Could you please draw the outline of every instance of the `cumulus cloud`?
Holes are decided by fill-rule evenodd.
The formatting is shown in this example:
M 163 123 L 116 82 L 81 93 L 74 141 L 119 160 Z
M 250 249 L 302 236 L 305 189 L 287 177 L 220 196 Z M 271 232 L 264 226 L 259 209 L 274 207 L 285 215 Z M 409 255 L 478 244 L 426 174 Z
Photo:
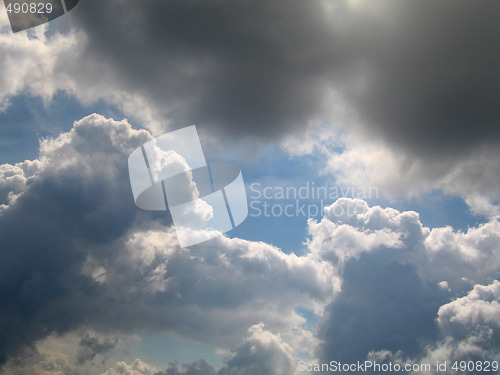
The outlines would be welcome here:
M 312 253 L 323 259 L 329 260 L 332 264 L 341 269 L 344 264 L 352 259 L 359 259 L 360 254 L 383 248 L 401 249 L 402 254 L 405 246 L 408 242 L 413 246 L 419 243 L 428 235 L 429 229 L 422 226 L 419 220 L 418 213 L 410 211 L 400 212 L 391 208 L 384 209 L 379 206 L 369 207 L 365 201 L 360 199 L 340 198 L 330 206 L 325 208 L 325 213 L 320 222 L 311 219 L 308 223 L 308 228 L 311 238 L 308 243 L 308 247 Z
M 293 351 L 289 346 L 281 340 L 280 336 L 265 330 L 263 324 L 259 324 L 249 328 L 249 336 L 241 346 L 236 351 L 235 355 L 227 361 L 227 366 L 219 371 L 217 375 L 249 375 L 253 374 L 272 375 L 284 375 L 293 373 Z
M 1 295 L 3 308 L 1 312 L 2 321 L 11 323 L 2 325 L 1 359 L 5 360 L 6 354 L 51 332 L 66 331 L 74 327 L 82 316 L 74 304 L 79 299 L 73 288 L 87 288 L 92 286 L 80 274 L 80 267 L 88 249 L 122 234 L 134 219 L 135 213 L 133 205 L 128 203 L 129 189 L 121 183 L 127 176 L 123 153 L 129 151 L 132 144 L 147 140 L 148 136 L 145 131 L 133 131 L 126 122 L 114 122 L 94 115 L 79 122 L 72 131 L 56 139 L 42 142 L 40 159 L 32 163 L 28 162 L 14 166 L 4 166 L 2 170 L 17 169 L 18 186 L 11 185 L 7 194 L 18 194 L 17 198 L 1 211 L 2 260 Z M 32 165 L 39 166 L 30 171 Z
M 114 121 L 98 115 L 92 115 L 75 123 L 72 130 L 54 139 L 43 140 L 40 146 L 40 157 L 37 161 L 2 166 L 2 184 L 4 197 L 15 194 L 17 199 L 6 200 L 0 217 L 1 259 L 2 269 L 0 281 L 1 314 L 3 338 L 0 348 L 2 362 L 23 348 L 51 334 L 63 334 L 85 326 L 99 332 L 133 332 L 140 330 L 159 332 L 174 332 L 189 340 L 209 343 L 219 348 L 229 348 L 240 343 L 249 327 L 262 322 L 272 330 L 279 331 L 295 350 L 305 342 L 311 346 L 312 334 L 302 327 L 305 319 L 295 311 L 300 305 L 319 313 L 334 289 L 330 266 L 311 257 L 288 254 L 271 245 L 223 237 L 189 248 L 180 248 L 173 228 L 166 214 L 138 210 L 134 204 L 127 171 L 127 159 L 130 152 L 152 137 L 146 130 L 133 130 L 126 120 Z M 81 337 L 78 359 L 81 363 L 88 362 L 98 354 L 112 349 L 113 340 Z
M 266 330 L 263 324 L 259 323 L 248 328 L 248 335 L 239 346 L 234 349 L 232 354 L 223 367 L 216 372 L 214 368 L 204 361 L 200 360 L 189 364 L 178 365 L 174 365 L 155 375 L 252 375 L 256 374 L 269 375 L 288 375 L 294 373 L 294 361 L 293 350 L 287 343 L 282 340 L 280 334 L 276 334 Z
M 41 164 L 39 160 L 33 161 L 26 160 L 25 162 L 12 165 L 6 164 L 0 165 L 0 212 L 4 209 L 8 208 L 22 192 L 24 192 L 30 180 L 39 168 Z
M 307 245 L 311 253 L 332 264 L 339 276 L 341 286 L 335 298 L 325 309 L 325 314 L 318 328 L 319 345 L 316 352 L 319 359 L 326 362 L 333 360 L 349 361 L 364 360 L 369 354 L 387 352 L 400 358 L 420 359 L 434 349 L 442 354 L 446 347 L 453 348 L 451 341 L 457 337 L 458 328 L 449 329 L 458 325 L 469 335 L 467 345 L 472 345 L 471 340 L 481 341 L 478 351 L 488 347 L 482 356 L 498 345 L 497 326 L 492 317 L 496 315 L 498 274 L 500 226 L 496 219 L 465 232 L 455 231 L 449 227 L 429 229 L 422 225 L 416 212 L 400 212 L 391 208 L 369 207 L 363 200 L 343 198 L 326 208 L 324 217 L 318 222 L 309 220 L 310 239 Z M 493 282 L 489 287 L 473 286 Z M 460 345 L 466 345 L 463 337 Z M 460 297 L 466 292 L 468 297 Z
M 500 354 L 499 339 L 500 339 L 498 322 L 499 306 L 499 283 L 496 279 L 491 285 L 476 285 L 465 295 L 441 306 L 438 312 L 436 320 L 439 331 L 439 340 L 427 346 L 421 355 L 403 359 L 408 362 L 419 363 L 448 363 L 448 371 L 452 371 L 453 364 L 459 367 L 465 365 L 464 373 L 473 373 L 483 370 L 472 369 L 471 364 L 478 365 L 490 372 L 496 372 L 499 365 L 494 363 Z M 393 353 L 386 351 L 386 359 L 402 361 L 401 353 Z M 430 371 L 435 373 L 440 371 Z
M 496 279 L 491 285 L 477 285 L 466 295 L 440 307 L 437 321 L 442 330 L 447 333 L 456 340 L 462 340 L 466 338 L 472 337 L 476 338 L 476 344 L 482 343 L 483 349 L 495 351 L 499 351 L 500 325 L 498 321 L 498 316 L 500 312 L 500 282 Z

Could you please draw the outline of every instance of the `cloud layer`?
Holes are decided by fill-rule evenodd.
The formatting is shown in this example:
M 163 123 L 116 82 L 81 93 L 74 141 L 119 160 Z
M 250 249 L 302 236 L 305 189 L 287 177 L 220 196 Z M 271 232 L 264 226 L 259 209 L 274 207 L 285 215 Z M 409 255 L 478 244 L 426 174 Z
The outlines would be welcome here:
M 81 367 L 114 355 L 121 342 L 118 337 L 140 331 L 172 333 L 192 341 L 210 344 L 229 356 L 220 370 L 203 361 L 161 369 L 140 360 L 121 360 L 90 371 L 108 374 L 291 374 L 305 347 L 311 361 L 360 360 L 370 356 L 403 361 L 422 361 L 499 358 L 499 298 L 500 258 L 498 122 L 499 70 L 497 2 L 441 1 L 400 2 L 394 1 L 244 1 L 139 3 L 127 0 L 115 3 L 87 0 L 68 15 L 69 31 L 42 26 L 27 33 L 11 35 L 1 10 L 0 61 L 0 110 L 8 111 L 11 100 L 23 94 L 42 98 L 48 103 L 61 90 L 86 106 L 102 101 L 139 120 L 150 130 L 134 130 L 127 121 L 113 121 L 96 114 L 77 121 L 69 132 L 41 142 L 39 159 L 0 166 L 0 359 L 4 372 L 77 373 Z M 387 193 L 416 194 L 432 188 L 463 197 L 476 212 L 488 215 L 488 222 L 462 232 L 449 228 L 424 228 L 416 212 L 369 206 L 364 200 L 340 199 L 328 208 L 320 222 L 310 221 L 305 255 L 286 254 L 269 244 L 224 237 L 187 249 L 180 248 L 168 216 L 137 210 L 131 196 L 126 161 L 130 152 L 160 132 L 194 123 L 222 142 L 240 138 L 257 140 L 258 144 L 277 141 L 292 154 L 323 153 L 329 158 L 324 170 L 335 175 L 340 183 L 377 186 Z M 74 334 L 74 353 L 63 355 L 48 342 Z M 317 331 L 306 329 L 309 323 L 300 310 L 320 320 Z M 31 361 L 18 359 L 31 348 Z
M 271 245 L 234 238 L 221 237 L 190 248 L 180 248 L 168 217 L 136 209 L 130 190 L 126 164 L 128 153 L 152 137 L 146 130 L 135 130 L 125 121 L 114 121 L 98 115 L 92 115 L 75 123 L 71 131 L 41 142 L 39 160 L 1 167 L 3 203 L 0 219 L 2 258 L 1 285 L 2 361 L 9 359 L 5 372 L 15 367 L 13 358 L 30 346 L 54 335 L 75 334 L 79 343 L 73 354 L 65 357 L 69 366 L 87 366 L 96 359 L 112 357 L 119 335 L 130 335 L 137 331 L 174 333 L 186 339 L 209 344 L 229 354 L 226 365 L 217 371 L 221 374 L 285 374 L 295 370 L 295 364 L 305 349 L 320 360 L 356 360 L 382 352 L 413 359 L 444 355 L 454 359 L 452 347 L 485 359 L 498 352 L 497 325 L 500 225 L 496 219 L 462 233 L 447 227 L 430 229 L 422 225 L 416 212 L 400 212 L 391 208 L 371 207 L 363 200 L 343 198 L 326 208 L 322 220 L 308 222 L 309 236 L 306 255 L 286 254 Z M 110 367 L 108 372 L 148 373 L 148 365 L 138 362 Z M 299 309 L 305 309 L 321 318 L 317 333 L 309 330 Z M 197 363 L 164 371 L 196 372 L 207 363 Z M 105 336 L 89 335 L 88 329 Z

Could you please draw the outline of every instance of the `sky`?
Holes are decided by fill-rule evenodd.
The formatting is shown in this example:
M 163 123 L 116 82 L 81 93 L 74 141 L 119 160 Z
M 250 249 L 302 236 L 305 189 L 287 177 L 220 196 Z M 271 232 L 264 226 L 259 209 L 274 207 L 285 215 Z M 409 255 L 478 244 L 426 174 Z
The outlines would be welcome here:
M 478 365 L 497 371 L 500 358 L 500 64 L 500 3 L 493 1 L 302 0 L 180 1 L 82 0 L 68 14 L 26 31 L 12 32 L 3 2 L 0 8 L 0 375 L 288 375 L 332 373 L 329 363 L 432 364 L 430 369 L 415 368 L 405 374 L 455 374 L 452 364 L 470 360 L 475 367 L 463 373 L 478 373 Z M 240 167 L 247 194 L 248 218 L 235 229 L 193 246 L 181 247 L 171 216 L 167 212 L 142 210 L 134 204 L 127 161 L 131 152 L 159 136 L 195 124 L 207 161 L 232 163 Z

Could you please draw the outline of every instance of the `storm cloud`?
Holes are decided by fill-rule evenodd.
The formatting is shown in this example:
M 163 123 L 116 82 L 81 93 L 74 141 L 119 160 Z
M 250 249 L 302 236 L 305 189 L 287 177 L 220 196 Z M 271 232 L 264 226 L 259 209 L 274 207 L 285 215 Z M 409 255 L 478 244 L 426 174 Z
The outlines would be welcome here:
M 136 2 L 125 0 L 111 4 L 95 0 L 88 0 L 78 5 L 66 18 L 72 26 L 61 30 L 34 29 L 33 35 L 0 33 L 0 53 L 19 57 L 0 61 L 0 107 L 6 109 L 14 96 L 26 91 L 49 102 L 61 90 L 86 105 L 105 101 L 156 134 L 195 123 L 203 134 L 218 139 L 245 140 L 245 148 L 273 143 L 285 147 L 291 154 L 327 149 L 328 163 L 326 169 L 334 174 L 340 183 L 377 185 L 385 193 L 401 195 L 416 194 L 434 189 L 462 197 L 475 212 L 489 216 L 498 215 L 498 207 L 490 206 L 500 198 L 498 174 L 499 113 L 500 55 L 496 46 L 500 33 L 496 15 L 500 12 L 498 2 L 444 1 L 403 2 L 391 0 L 372 2 L 359 0 L 267 1 L 202 1 Z
M 86 1 L 74 14 L 73 19 L 88 38 L 85 54 L 112 67 L 121 88 L 140 93 L 171 123 L 195 123 L 201 126 L 215 125 L 232 134 L 281 137 L 286 133 L 305 128 L 310 122 L 331 120 L 331 112 L 341 105 L 349 106 L 365 131 L 419 157 L 448 154 L 462 155 L 485 143 L 498 142 L 500 82 L 500 52 L 495 48 L 500 32 L 497 18 L 500 8 L 497 2 L 443 1 L 400 2 L 396 1 L 365 2 L 359 1 L 251 1 L 229 2 L 174 1 L 142 4 L 125 0 L 113 4 L 97 1 Z M 331 92 L 339 93 L 339 100 Z

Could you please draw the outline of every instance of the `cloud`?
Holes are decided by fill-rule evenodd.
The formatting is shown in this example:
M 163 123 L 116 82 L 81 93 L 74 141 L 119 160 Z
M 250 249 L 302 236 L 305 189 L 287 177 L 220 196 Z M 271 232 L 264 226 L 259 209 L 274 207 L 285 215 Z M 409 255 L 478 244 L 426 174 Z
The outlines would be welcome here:
M 40 159 L 31 163 L 27 162 L 13 166 L 3 166 L 4 170 L 17 170 L 18 184 L 11 192 L 18 195 L 3 211 L 0 217 L 2 242 L 0 290 L 2 305 L 1 315 L 2 321 L 11 323 L 2 325 L 1 362 L 5 361 L 6 355 L 52 332 L 65 332 L 82 323 L 83 316 L 77 305 L 86 303 L 79 299 L 76 289 L 89 292 L 92 287 L 79 270 L 88 249 L 122 234 L 134 219 L 135 212 L 133 204 L 127 204 L 130 191 L 121 183 L 126 177 L 126 161 L 122 160 L 130 145 L 148 139 L 145 131 L 134 131 L 124 122 L 113 122 L 98 116 L 91 116 L 79 122 L 72 131 L 56 139 L 42 142 Z M 122 137 L 131 143 L 122 142 L 118 145 Z
M 112 76 L 127 91 L 141 94 L 167 121 L 218 126 L 234 134 L 248 133 L 259 136 L 279 135 L 279 129 L 300 127 L 308 121 L 312 111 L 322 110 L 324 86 L 315 72 L 306 72 L 301 68 L 311 59 L 301 50 L 296 50 L 294 38 L 306 42 L 320 37 L 325 44 L 327 20 L 317 19 L 321 14 L 321 6 L 296 2 L 285 7 L 276 4 L 263 2 L 226 3 L 212 4 L 173 2 L 151 6 L 144 4 L 138 7 L 131 2 L 123 2 L 123 8 L 134 7 L 136 15 L 118 14 L 110 7 L 98 2 L 89 2 L 74 18 L 75 22 L 88 39 L 86 54 L 119 67 Z M 310 44 L 312 59 L 316 60 L 325 53 Z M 298 19 L 302 20 L 303 27 L 295 27 Z M 111 44 L 115 45 L 112 52 L 109 48 Z
M 485 349 L 495 350 L 499 350 L 500 326 L 497 317 L 500 311 L 500 282 L 496 279 L 491 285 L 475 285 L 473 289 L 466 295 L 440 307 L 437 321 L 443 331 L 458 340 L 470 337 L 475 337 L 479 339 L 485 347 Z
M 403 4 L 393 0 L 385 0 L 376 4 L 366 1 L 294 1 L 287 3 L 257 1 L 204 3 L 176 1 L 158 4 L 140 3 L 124 0 L 118 8 L 99 1 L 86 1 L 68 15 L 72 30 L 50 30 L 45 26 L 13 35 L 6 31 L 0 35 L 0 52 L 7 57 L 0 65 L 0 107 L 7 108 L 11 97 L 27 92 L 49 101 L 60 89 L 86 105 L 102 100 L 119 108 L 128 116 L 139 119 L 155 134 L 194 123 L 214 137 L 240 139 L 241 134 L 259 142 L 281 140 L 294 154 L 321 150 L 331 157 L 326 170 L 336 174 L 343 183 L 376 185 L 387 194 L 416 194 L 434 188 L 464 198 L 475 212 L 493 217 L 498 215 L 499 184 L 498 127 L 499 110 L 496 104 L 500 77 L 497 68 L 500 56 L 492 36 L 499 27 L 494 15 L 499 5 L 493 2 L 479 3 L 462 0 L 452 5 L 431 1 Z
M 251 375 L 255 374 L 270 375 L 284 375 L 292 374 L 294 370 L 293 357 L 293 350 L 287 343 L 282 340 L 279 334 L 275 334 L 265 329 L 262 323 L 250 327 L 248 330 L 248 335 L 239 346 L 234 349 L 231 357 L 227 359 L 226 364 L 216 372 L 215 369 L 203 360 L 196 361 L 192 363 L 179 366 L 174 364 L 165 370 L 155 375 Z
M 441 306 L 437 315 L 436 322 L 439 329 L 439 340 L 432 344 L 428 345 L 422 355 L 412 358 L 412 362 L 429 363 L 443 363 L 447 361 L 449 370 L 453 365 L 462 366 L 470 366 L 463 372 L 470 373 L 476 372 L 471 367 L 472 363 L 476 364 L 480 362 L 479 366 L 485 364 L 490 371 L 496 371 L 495 366 L 491 367 L 492 363 L 500 354 L 499 340 L 500 334 L 497 316 L 499 312 L 499 281 L 495 280 L 490 285 L 476 285 L 465 295 Z M 388 358 L 397 358 L 398 354 L 388 353 Z
M 30 374 L 35 375 L 55 375 L 63 373 L 70 375 L 75 375 L 79 374 L 75 371 L 74 366 L 66 354 L 56 351 L 48 351 L 26 350 L 22 352 L 23 358 L 10 359 L 6 366 L 2 366 L 2 374 L 5 375 Z
M 236 351 L 235 355 L 227 361 L 227 366 L 219 371 L 217 375 L 230 375 L 234 374 L 249 375 L 253 374 L 272 375 L 280 375 L 291 374 L 293 370 L 293 352 L 291 348 L 281 340 L 280 336 L 265 330 L 263 324 L 259 324 L 249 328 L 249 336 L 246 340 Z
M 75 123 L 71 130 L 54 139 L 41 141 L 39 160 L 2 166 L 2 194 L 6 197 L 15 194 L 16 199 L 6 200 L 0 216 L 1 259 L 0 296 L 0 321 L 7 322 L 1 325 L 3 341 L 0 345 L 0 360 L 4 362 L 27 346 L 52 334 L 64 334 L 84 327 L 99 332 L 132 333 L 137 331 L 175 333 L 188 340 L 209 343 L 217 348 L 227 349 L 241 342 L 248 328 L 262 322 L 269 330 L 282 332 L 283 337 L 296 351 L 302 344 L 311 345 L 312 335 L 302 326 L 306 320 L 295 311 L 300 305 L 319 313 L 335 288 L 329 265 L 311 257 L 283 253 L 280 249 L 267 244 L 223 237 L 186 249 L 180 248 L 170 220 L 166 214 L 138 210 L 134 205 L 127 169 L 127 159 L 130 152 L 151 138 L 150 132 L 132 129 L 126 120 L 116 121 L 97 115 L 91 115 Z M 77 359 L 82 363 L 110 350 L 114 340 L 81 336 Z
M 6 200 L 0 218 L 2 270 L 0 280 L 1 316 L 3 341 L 0 347 L 3 362 L 50 335 L 62 335 L 84 329 L 108 335 L 79 334 L 72 356 L 65 355 L 70 369 L 112 356 L 115 335 L 140 331 L 174 333 L 188 340 L 206 343 L 232 354 L 220 373 L 292 373 L 294 361 L 304 349 L 317 345 L 316 354 L 320 359 L 358 358 L 384 350 L 412 357 L 431 355 L 432 348 L 442 348 L 441 343 L 450 343 L 456 334 L 449 324 L 459 315 L 462 326 L 472 321 L 462 304 L 482 305 L 496 289 L 500 227 L 496 219 L 464 232 L 457 232 L 448 227 L 430 229 L 422 225 L 416 212 L 400 212 L 392 208 L 370 207 L 364 200 L 342 198 L 327 208 L 321 221 L 308 221 L 309 237 L 306 255 L 286 254 L 272 245 L 224 236 L 190 248 L 180 248 L 167 216 L 136 209 L 130 189 L 127 163 L 128 153 L 152 137 L 148 131 L 132 129 L 126 120 L 116 121 L 92 115 L 75 123 L 72 129 L 56 138 L 41 141 L 39 160 L 2 167 L 2 195 L 7 198 L 11 191 L 17 199 Z M 151 373 L 162 371 L 144 363 L 118 360 L 116 365 L 103 370 L 110 373 Z M 321 319 L 316 339 L 305 327 L 306 319 L 297 312 L 300 308 L 315 312 Z M 466 303 L 456 302 L 476 284 L 493 285 L 491 293 L 479 288 L 469 296 Z M 481 324 L 493 330 L 490 308 L 483 308 Z M 169 371 L 198 371 L 200 364 L 172 367 Z M 5 369 L 15 368 L 10 361 Z
M 25 191 L 27 185 L 41 165 L 40 160 L 32 161 L 26 160 L 25 162 L 12 165 L 6 164 L 0 165 L 0 212 L 10 206 L 21 193 Z
M 325 360 L 355 361 L 364 359 L 370 351 L 390 350 L 395 352 L 402 351 L 408 355 L 414 355 L 421 352 L 423 343 L 432 341 L 437 335 L 437 328 L 434 323 L 435 315 L 440 305 L 446 300 L 443 294 L 421 280 L 414 266 L 389 260 L 391 255 L 382 256 L 373 254 L 364 254 L 359 260 L 350 262 L 346 265 L 343 276 L 342 292 L 326 310 L 325 319 L 318 329 L 318 335 L 323 344 L 318 355 Z
M 218 371 L 203 359 L 184 364 L 171 363 L 164 369 L 160 369 L 138 358 L 131 360 L 115 360 L 120 357 L 118 351 L 128 351 L 127 345 L 131 338 L 123 337 L 103 336 L 98 334 L 86 332 L 73 332 L 60 337 L 50 337 L 37 343 L 35 348 L 23 351 L 22 357 L 9 361 L 8 365 L 3 368 L 2 374 L 30 373 L 48 375 L 64 373 L 69 374 L 77 374 L 88 373 L 106 375 L 126 374 L 131 375 L 212 375 L 251 374 L 276 375 L 293 373 L 293 350 L 281 337 L 280 333 L 273 333 L 268 330 L 261 323 L 250 327 L 241 342 L 231 350 L 230 354 L 225 363 Z
M 286 4 L 258 1 L 204 3 L 176 1 L 158 4 L 138 4 L 129 0 L 123 0 L 119 9 L 99 1 L 88 1 L 74 10 L 69 18 L 75 27 L 71 32 L 38 41 L 30 40 L 22 33 L 11 36 L 3 35 L 4 41 L 27 53 L 34 50 L 22 46 L 41 44 L 45 51 L 42 60 L 23 55 L 22 61 L 42 61 L 41 66 L 48 71 L 43 87 L 64 90 L 85 102 L 103 99 L 129 110 L 141 111 L 178 127 L 188 123 L 217 126 L 232 134 L 251 134 L 259 137 L 280 136 L 295 131 L 302 132 L 305 126 L 332 120 L 338 111 L 351 113 L 349 126 L 357 123 L 372 136 L 394 145 L 396 150 L 423 160 L 442 156 L 470 154 L 483 145 L 497 145 L 498 133 L 494 124 L 499 115 L 496 100 L 500 79 L 496 69 L 500 55 L 494 47 L 494 35 L 499 26 L 494 16 L 497 4 L 462 1 L 453 5 L 431 1 L 404 4 L 388 0 L 375 4 L 367 1 L 315 2 L 292 1 Z M 26 76 L 31 69 L 16 64 L 20 74 L 9 75 L 25 85 L 34 80 Z M 44 27 L 35 29 L 43 36 Z M 129 99 L 129 104 L 119 101 Z
M 159 108 L 158 98 L 164 106 L 165 118 L 192 123 L 218 124 L 233 133 L 248 133 L 260 136 L 275 135 L 305 126 L 311 121 L 326 119 L 338 102 L 329 101 L 332 92 L 338 92 L 366 125 L 366 130 L 420 157 L 445 153 L 458 154 L 456 150 L 473 149 L 479 144 L 495 142 L 498 135 L 493 124 L 499 115 L 496 101 L 499 76 L 496 69 L 500 56 L 494 47 L 493 30 L 498 30 L 493 3 L 478 4 L 465 1 L 453 6 L 429 1 L 404 4 L 390 1 L 374 4 L 367 2 L 290 2 L 285 5 L 273 2 L 221 2 L 214 4 L 175 2 L 137 7 L 133 2 L 124 1 L 121 9 L 135 8 L 134 14 L 119 12 L 115 7 L 95 1 L 83 5 L 74 15 L 76 23 L 88 38 L 87 51 L 90 56 L 118 67 L 115 76 L 128 91 L 141 92 Z
M 446 341 L 449 317 L 456 313 L 447 304 L 449 300 L 459 298 L 477 284 L 487 284 L 498 278 L 498 248 L 500 229 L 498 221 L 494 220 L 462 233 L 448 227 L 431 229 L 423 227 L 416 212 L 400 212 L 391 208 L 371 207 L 363 200 L 342 198 L 327 208 L 321 221 L 309 221 L 308 253 L 301 257 L 283 252 L 268 244 L 223 237 L 186 249 L 180 248 L 167 218 L 137 210 L 133 204 L 126 169 L 127 154 L 151 137 L 147 131 L 133 130 L 126 121 L 115 121 L 93 115 L 76 122 L 71 132 L 41 142 L 39 160 L 12 166 L 2 165 L 5 198 L 13 191 L 17 198 L 6 203 L 1 215 L 3 257 L 2 284 L 2 319 L 11 323 L 3 326 L 3 360 L 51 333 L 64 334 L 86 326 L 96 331 L 132 333 L 137 330 L 173 332 L 187 339 L 208 343 L 222 349 L 236 348 L 224 371 L 230 374 L 255 357 L 256 365 L 267 371 L 275 358 L 273 352 L 286 363 L 305 347 L 314 345 L 315 339 L 303 326 L 306 320 L 295 311 L 301 306 L 324 316 L 319 326 L 317 355 L 321 358 L 354 358 L 383 350 L 415 356 Z M 81 335 L 74 356 L 76 362 L 90 362 L 96 355 L 105 356 L 111 349 L 114 339 Z M 140 371 L 128 365 L 121 365 L 108 371 Z M 25 227 L 30 227 L 30 238 L 22 237 Z
M 92 374 L 100 374 L 110 368 L 117 358 L 130 357 L 126 354 L 131 348 L 131 344 L 138 341 L 138 337 L 119 335 L 108 335 L 83 329 L 79 329 L 63 335 L 50 335 L 43 339 L 38 341 L 22 350 L 18 355 L 11 356 L 5 365 L 1 367 L 1 373 L 7 375 L 25 374 L 42 375 L 55 375 L 63 373 L 69 375 Z M 85 360 L 82 363 L 82 353 Z
M 316 350 L 317 358 L 324 363 L 334 360 L 347 361 L 363 360 L 371 354 L 387 351 L 398 358 L 421 359 L 434 350 L 457 347 L 455 343 L 458 330 L 455 326 L 474 332 L 478 328 L 479 334 L 463 335 L 459 345 L 465 345 L 464 337 L 469 335 L 467 345 L 472 345 L 471 339 L 482 343 L 478 350 L 484 358 L 489 349 L 498 346 L 497 325 L 491 318 L 496 312 L 495 295 L 499 278 L 498 257 L 500 226 L 496 219 L 464 232 L 456 232 L 450 227 L 429 229 L 421 225 L 417 212 L 400 212 L 391 208 L 369 207 L 363 200 L 343 198 L 326 208 L 324 217 L 318 222 L 309 220 L 309 233 L 311 237 L 307 245 L 312 254 L 331 263 L 341 282 L 340 291 L 326 308 L 317 332 L 320 342 Z M 489 287 L 473 286 L 493 282 Z
M 59 74 L 59 68 L 67 63 L 70 55 L 78 48 L 78 40 L 75 35 L 49 34 L 47 24 L 26 32 L 12 34 L 9 26 L 0 28 L 0 49 L 2 56 L 7 56 L 0 63 L 0 110 L 4 111 L 8 108 L 11 98 L 24 93 L 42 97 L 47 103 L 58 90 L 67 88 L 71 78 L 67 76 L 67 72 L 63 71 Z M 3 8 L 0 13 L 6 14 Z M 6 25 L 0 20 L 0 25 Z
M 129 152 L 151 138 L 151 132 L 134 130 L 127 121 L 114 121 L 95 115 L 77 121 L 71 131 L 41 143 L 39 159 L 0 167 L 0 328 L 0 363 L 52 334 L 60 335 L 86 327 L 98 332 L 127 333 L 138 331 L 175 333 L 189 340 L 204 342 L 233 353 L 221 371 L 225 374 L 292 372 L 292 360 L 302 348 L 316 344 L 297 309 L 303 307 L 321 316 L 316 355 L 321 359 L 354 359 L 385 352 L 413 358 L 458 358 L 456 353 L 485 358 L 498 352 L 498 292 L 499 267 L 498 176 L 498 69 L 499 52 L 495 45 L 497 4 L 460 1 L 451 6 L 441 3 L 293 1 L 285 5 L 268 1 L 197 3 L 178 1 L 152 5 L 123 0 L 119 6 L 88 0 L 67 16 L 74 26 L 69 33 L 42 26 L 30 32 L 11 35 L 4 27 L 0 34 L 0 74 L 0 109 L 8 110 L 10 99 L 23 94 L 38 96 L 48 102 L 60 89 L 86 105 L 102 100 L 141 120 L 154 132 L 194 123 L 218 136 L 273 141 L 280 139 L 295 155 L 321 151 L 330 158 L 325 170 L 335 173 L 342 184 L 373 185 L 398 194 L 415 193 L 436 188 L 463 197 L 476 212 L 489 215 L 490 221 L 461 233 L 449 228 L 424 228 L 417 213 L 370 206 L 362 200 L 340 200 L 328 208 L 320 222 L 309 221 L 308 255 L 298 257 L 266 244 L 225 237 L 184 250 L 179 247 L 167 216 L 136 210 L 130 191 L 126 162 Z M 81 335 L 72 356 L 39 351 L 33 354 L 41 373 L 50 367 L 70 374 L 79 359 L 85 365 L 112 352 L 113 338 Z M 140 361 L 118 361 L 107 374 L 146 374 L 162 371 Z M 216 371 L 202 361 L 166 369 L 174 374 Z M 306 132 L 307 142 L 296 141 Z
M 496 150 L 497 146 L 478 146 L 474 151 L 468 150 L 461 155 L 435 158 L 430 162 L 424 158 L 424 154 L 415 156 L 394 148 L 393 145 L 378 141 L 365 135 L 351 133 L 339 136 L 334 133 L 330 132 L 330 138 L 324 135 L 327 141 L 321 140 L 312 143 L 310 147 L 314 147 L 327 156 L 327 161 L 324 171 L 336 175 L 338 183 L 349 186 L 375 186 L 384 194 L 390 196 L 417 196 L 424 192 L 440 189 L 446 194 L 462 197 L 475 213 L 489 217 L 499 217 L 498 201 L 500 197 L 497 187 L 500 183 L 499 177 L 500 159 Z M 336 143 L 339 145 L 333 150 L 328 148 L 328 144 Z
M 311 237 L 308 243 L 309 251 L 322 259 L 329 260 L 339 271 L 350 259 L 359 259 L 361 254 L 383 248 L 401 249 L 402 254 L 406 245 L 414 246 L 423 240 L 429 233 L 429 229 L 422 226 L 419 220 L 418 213 L 410 211 L 400 212 L 391 208 L 371 207 L 362 199 L 341 198 L 325 209 L 325 213 L 320 222 L 313 220 L 308 220 L 308 232 Z
M 111 368 L 101 375 L 154 375 L 158 373 L 156 368 L 144 362 L 139 359 L 137 359 L 130 365 L 124 362 L 117 362 L 114 368 Z

